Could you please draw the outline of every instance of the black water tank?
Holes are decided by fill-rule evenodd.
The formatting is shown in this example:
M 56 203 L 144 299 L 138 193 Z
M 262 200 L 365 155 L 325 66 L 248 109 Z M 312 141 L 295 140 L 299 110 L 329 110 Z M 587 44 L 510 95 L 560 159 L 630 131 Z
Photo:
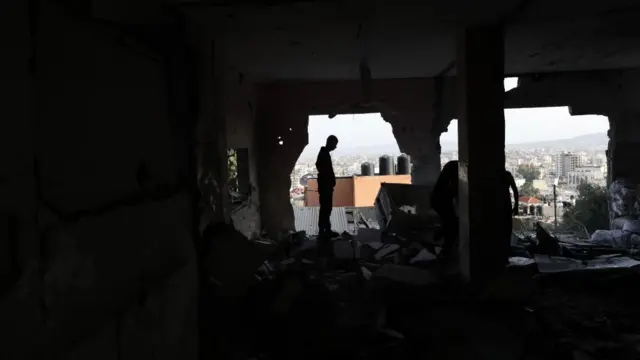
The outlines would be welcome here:
M 372 164 L 367 162 L 361 164 L 361 176 L 373 176 L 374 174 L 374 168 Z
M 403 154 L 403 155 L 398 156 L 397 161 L 397 169 L 396 174 L 401 175 L 406 175 L 410 174 L 410 159 L 408 155 Z
M 383 176 L 386 175 L 392 175 L 394 170 L 393 168 L 394 166 L 392 158 L 386 155 L 379 157 L 379 175 Z

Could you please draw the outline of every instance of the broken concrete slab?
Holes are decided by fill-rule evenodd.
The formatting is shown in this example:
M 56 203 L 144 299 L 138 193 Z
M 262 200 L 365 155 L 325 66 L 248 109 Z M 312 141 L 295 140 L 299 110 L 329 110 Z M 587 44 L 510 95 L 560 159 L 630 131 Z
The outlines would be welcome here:
M 640 266 L 640 261 L 634 259 L 629 257 L 621 256 L 607 256 L 598 258 L 591 260 L 582 260 L 559 256 L 535 255 L 536 262 L 541 273 L 554 273 L 572 271 L 603 271 L 617 269 L 632 269 Z
M 342 239 L 338 239 L 333 242 L 333 253 L 335 258 L 341 260 L 356 259 L 360 257 L 360 250 L 359 252 L 360 247 L 358 243 L 351 241 Z
M 429 251 L 425 249 L 421 249 L 418 254 L 410 259 L 409 262 L 410 264 L 415 265 L 421 264 L 424 265 L 436 260 L 437 260 L 437 256 Z
M 239 296 L 245 293 L 255 280 L 255 272 L 275 250 L 277 244 L 265 241 L 253 241 L 249 240 L 232 226 L 227 224 L 220 224 L 216 230 L 207 233 L 211 236 L 209 250 L 205 260 L 208 273 L 212 280 L 223 289 L 225 294 L 232 296 Z
M 382 234 L 382 230 L 376 229 L 359 228 L 355 236 L 355 240 L 362 244 L 366 244 L 376 242 L 381 242 Z

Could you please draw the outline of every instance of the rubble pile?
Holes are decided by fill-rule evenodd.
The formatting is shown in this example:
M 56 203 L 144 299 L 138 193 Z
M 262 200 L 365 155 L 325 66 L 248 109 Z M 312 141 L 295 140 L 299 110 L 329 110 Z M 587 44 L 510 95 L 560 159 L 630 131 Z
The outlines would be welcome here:
M 608 197 L 610 220 L 612 229 L 621 229 L 627 221 L 637 220 L 640 214 L 640 202 L 638 189 L 638 185 L 623 179 L 620 179 L 613 181 L 608 190 Z
M 303 232 L 287 232 L 275 239 L 261 238 L 250 240 L 228 225 L 206 233 L 212 240 L 204 260 L 203 272 L 207 278 L 203 285 L 208 291 L 207 303 L 200 306 L 211 308 L 202 324 L 206 329 L 205 333 L 213 339 L 208 345 L 210 354 L 220 356 L 266 356 L 276 358 L 326 358 L 341 354 L 349 354 L 357 358 L 377 358 L 384 354 L 395 356 L 406 351 L 404 335 L 387 325 L 387 306 L 399 293 L 436 285 L 439 281 L 437 275 L 428 269 L 435 267 L 437 246 L 428 243 L 432 236 L 418 236 L 414 233 L 392 234 L 376 229 L 362 229 L 355 235 L 344 233 L 331 239 L 320 240 Z M 260 329 L 255 332 L 246 329 Z
M 260 237 L 250 240 L 228 225 L 206 233 L 211 243 L 203 261 L 203 302 L 201 306 L 201 343 L 205 357 L 232 359 L 324 359 L 346 356 L 358 359 L 398 358 L 431 358 L 544 359 L 552 358 L 575 359 L 640 359 L 640 312 L 624 304 L 631 303 L 627 289 L 636 283 L 640 263 L 629 248 L 556 237 L 537 224 L 536 233 L 513 237 L 510 264 L 501 275 L 479 292 L 467 289 L 438 257 L 441 244 L 434 239 L 439 229 L 438 219 L 431 214 L 421 215 L 398 208 L 379 211 L 385 220 L 381 229 L 361 228 L 355 234 L 343 233 L 328 239 L 319 239 L 304 232 L 284 232 L 275 239 Z M 604 355 L 607 348 L 616 356 Z
M 549 357 L 580 360 L 585 359 L 640 359 L 640 310 L 637 306 L 637 274 L 617 274 L 603 273 L 596 275 L 591 271 L 587 277 L 579 273 L 571 272 L 562 277 L 553 276 L 538 282 L 538 290 L 528 306 L 529 312 L 527 319 L 531 347 L 527 349 L 532 358 L 545 358 Z

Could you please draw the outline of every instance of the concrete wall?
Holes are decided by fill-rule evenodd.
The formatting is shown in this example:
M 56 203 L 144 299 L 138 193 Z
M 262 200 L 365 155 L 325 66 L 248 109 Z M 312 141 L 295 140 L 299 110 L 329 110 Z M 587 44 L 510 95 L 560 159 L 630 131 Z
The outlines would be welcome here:
M 11 100 L 8 109 L 13 109 L 11 127 L 2 131 L 3 156 L 7 156 L 0 185 L 4 206 L 11 207 L 12 217 L 23 231 L 14 232 L 20 268 L 18 280 L 0 292 L 0 326 L 3 337 L 0 358 L 127 359 L 195 359 L 197 355 L 196 308 L 196 272 L 192 233 L 192 207 L 186 185 L 182 181 L 181 165 L 187 160 L 179 157 L 177 139 L 171 125 L 165 60 L 126 38 L 119 31 L 76 16 L 46 2 L 41 2 L 36 43 L 24 37 L 28 23 L 26 6 L 13 8 L 10 16 L 22 30 L 5 34 L 17 42 L 12 76 L 2 84 Z M 32 44 L 37 48 L 33 76 L 25 76 Z
M 250 195 L 249 201 L 241 207 L 233 211 L 231 218 L 235 227 L 246 236 L 250 238 L 259 235 L 261 231 L 260 204 L 258 180 L 256 138 L 255 85 L 241 70 L 226 64 L 225 89 L 226 114 L 225 118 L 226 122 L 227 148 L 248 148 L 248 158 L 242 158 L 237 161 L 248 161 L 248 164 L 240 164 L 249 168 Z
M 374 205 L 377 196 L 382 183 L 388 183 L 411 184 L 411 175 L 389 175 L 387 176 L 364 176 L 342 177 L 336 179 L 336 184 L 333 195 L 333 207 L 370 207 Z M 306 189 L 305 196 L 305 206 L 320 206 L 319 199 L 317 179 L 309 179 Z
M 333 207 L 343 207 L 354 206 L 354 177 L 341 177 L 336 179 L 336 184 L 333 195 Z M 309 179 L 309 180 L 305 189 L 305 206 L 320 206 L 317 179 Z
M 31 337 L 40 331 L 44 322 L 44 316 L 41 305 L 42 279 L 38 274 L 39 242 L 36 226 L 36 205 L 35 180 L 33 164 L 35 146 L 33 136 L 34 129 L 33 114 L 33 78 L 29 64 L 33 51 L 32 40 L 30 36 L 28 2 L 12 1 L 0 4 L 0 16 L 2 27 L 0 38 L 5 47 L 4 66 L 0 67 L 0 75 L 3 80 L 0 84 L 3 119 L 0 124 L 0 180 L 0 261 L 3 265 L 0 269 L 0 330 L 3 335 L 0 350 L 0 358 L 14 359 L 35 343 Z
M 354 188 L 355 190 L 354 195 L 355 201 L 353 206 L 362 207 L 369 207 L 374 206 L 374 204 L 382 183 L 412 184 L 412 180 L 410 175 L 390 175 L 386 176 L 370 176 L 354 177 Z

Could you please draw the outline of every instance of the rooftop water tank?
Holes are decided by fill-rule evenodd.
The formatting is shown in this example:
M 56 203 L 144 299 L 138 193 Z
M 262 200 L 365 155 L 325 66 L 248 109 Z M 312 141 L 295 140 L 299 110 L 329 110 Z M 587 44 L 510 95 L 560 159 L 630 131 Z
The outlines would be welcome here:
M 379 157 L 379 175 L 383 176 L 388 175 L 392 175 L 394 170 L 394 164 L 392 158 L 386 155 Z
M 401 175 L 406 175 L 410 174 L 410 167 L 411 167 L 410 163 L 410 159 L 408 155 L 403 154 L 403 155 L 398 156 L 397 161 L 397 169 L 396 174 Z
M 374 174 L 374 166 L 370 163 L 366 162 L 362 164 L 361 165 L 361 176 L 373 176 Z

